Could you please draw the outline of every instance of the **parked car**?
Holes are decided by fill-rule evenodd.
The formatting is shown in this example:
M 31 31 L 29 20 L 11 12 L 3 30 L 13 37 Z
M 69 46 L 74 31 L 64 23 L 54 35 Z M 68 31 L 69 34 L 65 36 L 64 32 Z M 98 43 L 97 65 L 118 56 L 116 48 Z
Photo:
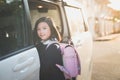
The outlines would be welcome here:
M 33 41 L 33 34 L 32 34 L 35 23 L 37 19 L 41 17 L 46 16 L 52 17 L 55 22 L 55 23 L 61 34 L 62 38 L 62 42 L 66 42 L 71 41 L 77 50 L 78 51 L 81 63 L 81 75 L 77 76 L 77 80 L 91 80 L 92 62 L 92 54 L 93 44 L 92 36 L 89 30 L 89 25 L 88 25 L 86 16 L 84 12 L 84 9 L 80 3 L 73 0 L 4 0 L 0 1 L 0 80 L 39 80 L 39 73 L 40 65 L 39 56 L 36 48 Z

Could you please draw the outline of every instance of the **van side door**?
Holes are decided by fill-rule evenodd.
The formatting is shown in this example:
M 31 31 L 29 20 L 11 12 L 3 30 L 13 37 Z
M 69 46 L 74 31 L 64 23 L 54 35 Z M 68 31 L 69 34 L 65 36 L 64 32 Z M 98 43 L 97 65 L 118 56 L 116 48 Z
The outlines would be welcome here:
M 29 10 L 25 7 L 27 7 L 26 0 L 1 0 L 0 3 L 0 80 L 39 80 L 39 70 L 40 66 L 38 53 L 36 49 L 33 44 L 31 34 L 31 27 L 30 25 L 28 16 L 29 16 L 26 10 Z
M 81 63 L 81 77 L 80 75 L 78 80 L 83 80 L 81 79 L 86 80 L 90 80 L 91 74 L 91 66 L 92 50 L 92 36 L 90 32 L 89 31 L 89 27 L 86 22 L 85 20 L 86 20 L 83 15 L 84 13 L 82 12 L 82 8 L 73 6 L 65 6 L 65 10 L 67 18 L 69 28 L 72 41 L 77 50 L 78 51 Z

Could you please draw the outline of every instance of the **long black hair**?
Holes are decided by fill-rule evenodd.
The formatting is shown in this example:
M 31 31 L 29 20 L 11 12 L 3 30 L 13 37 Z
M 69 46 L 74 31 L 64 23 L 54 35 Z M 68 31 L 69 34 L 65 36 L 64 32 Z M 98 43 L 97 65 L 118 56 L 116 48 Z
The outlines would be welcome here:
M 34 33 L 34 37 L 33 35 L 34 39 L 34 42 L 35 44 L 40 42 L 42 40 L 40 39 L 42 38 L 38 37 L 37 30 L 38 24 L 42 22 L 46 22 L 50 28 L 51 32 L 51 35 L 49 39 L 51 39 L 51 40 L 56 38 L 58 41 L 61 41 L 61 38 L 60 34 L 57 29 L 54 23 L 54 22 L 51 18 L 47 17 L 42 17 L 38 19 L 35 24 Z

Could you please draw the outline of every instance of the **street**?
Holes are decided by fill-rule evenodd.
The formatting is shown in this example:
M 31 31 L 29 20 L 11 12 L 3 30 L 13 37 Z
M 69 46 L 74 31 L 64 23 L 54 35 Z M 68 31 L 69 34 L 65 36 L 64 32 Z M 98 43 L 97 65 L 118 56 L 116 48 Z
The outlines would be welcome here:
M 116 38 L 111 40 L 105 41 L 94 41 L 93 57 L 93 69 L 92 76 L 92 80 L 120 80 L 120 36 L 119 36 Z

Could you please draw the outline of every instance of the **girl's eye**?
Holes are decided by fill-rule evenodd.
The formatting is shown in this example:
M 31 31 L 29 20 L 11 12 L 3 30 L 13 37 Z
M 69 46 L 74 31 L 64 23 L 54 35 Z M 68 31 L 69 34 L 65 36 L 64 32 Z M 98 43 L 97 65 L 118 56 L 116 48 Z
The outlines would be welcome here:
M 47 29 L 45 26 L 43 29 Z

